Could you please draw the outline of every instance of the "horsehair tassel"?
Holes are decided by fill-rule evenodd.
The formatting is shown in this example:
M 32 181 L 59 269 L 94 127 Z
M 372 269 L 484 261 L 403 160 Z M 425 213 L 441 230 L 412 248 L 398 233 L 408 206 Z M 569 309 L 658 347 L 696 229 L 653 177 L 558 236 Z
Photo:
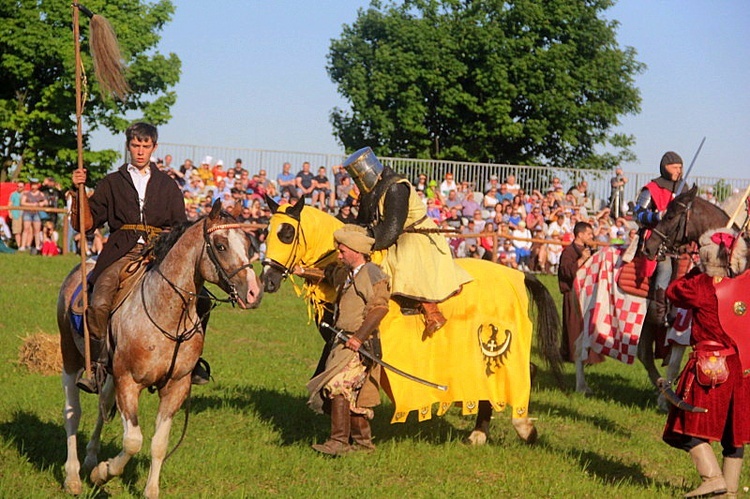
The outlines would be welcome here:
M 125 78 L 126 67 L 122 57 L 117 38 L 113 28 L 107 19 L 100 15 L 95 14 L 81 4 L 72 4 L 90 18 L 90 44 L 95 74 L 104 96 L 115 96 L 123 102 L 130 90 Z

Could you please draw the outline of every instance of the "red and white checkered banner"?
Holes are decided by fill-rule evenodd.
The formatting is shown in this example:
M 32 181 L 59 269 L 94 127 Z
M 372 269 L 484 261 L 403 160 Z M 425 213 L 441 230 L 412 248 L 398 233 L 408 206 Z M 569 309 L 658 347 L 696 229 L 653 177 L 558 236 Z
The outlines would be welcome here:
M 579 298 L 583 317 L 582 348 L 583 352 L 581 358 L 587 358 L 589 350 L 614 358 L 628 364 L 632 364 L 637 356 L 637 346 L 647 309 L 647 299 L 624 293 L 616 283 L 617 272 L 622 265 L 620 250 L 614 247 L 606 247 L 595 253 L 578 271 L 574 285 Z

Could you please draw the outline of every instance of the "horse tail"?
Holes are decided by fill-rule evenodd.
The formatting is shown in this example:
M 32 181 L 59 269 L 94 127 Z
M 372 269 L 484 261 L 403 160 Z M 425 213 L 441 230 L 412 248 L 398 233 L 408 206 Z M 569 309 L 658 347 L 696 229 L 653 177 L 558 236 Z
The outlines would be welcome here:
M 524 282 L 527 290 L 531 296 L 532 307 L 536 309 L 536 336 L 537 346 L 545 362 L 550 369 L 561 390 L 565 390 L 562 370 L 563 362 L 559 347 L 559 333 L 561 329 L 561 323 L 556 304 L 551 294 L 544 285 L 533 274 L 525 273 Z

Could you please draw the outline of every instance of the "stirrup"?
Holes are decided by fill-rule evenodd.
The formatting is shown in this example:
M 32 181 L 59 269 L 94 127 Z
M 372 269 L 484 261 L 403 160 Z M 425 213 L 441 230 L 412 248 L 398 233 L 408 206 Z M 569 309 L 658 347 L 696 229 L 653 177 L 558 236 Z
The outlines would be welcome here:
M 83 368 L 78 371 L 76 382 L 76 386 L 80 389 L 88 393 L 95 394 L 99 394 L 103 385 L 106 380 L 107 372 L 105 366 L 98 362 L 94 362 L 91 364 L 92 372 L 92 376 L 89 378 L 82 377 L 85 371 Z
M 211 379 L 211 371 L 209 363 L 203 358 L 199 358 L 192 372 L 191 380 L 191 384 L 196 385 L 204 385 L 208 383 Z

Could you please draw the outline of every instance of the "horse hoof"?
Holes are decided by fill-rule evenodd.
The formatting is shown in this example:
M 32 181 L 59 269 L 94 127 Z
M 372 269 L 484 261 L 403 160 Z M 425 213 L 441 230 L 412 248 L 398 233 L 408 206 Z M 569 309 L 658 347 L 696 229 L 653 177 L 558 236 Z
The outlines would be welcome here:
M 512 419 L 512 423 L 518 435 L 525 443 L 530 444 L 534 444 L 538 439 L 538 434 L 537 430 L 532 421 L 528 418 L 520 418 L 516 419 Z
M 109 479 L 108 472 L 108 464 L 106 461 L 100 463 L 92 469 L 89 477 L 92 484 L 96 486 L 101 486 L 105 484 Z
M 470 445 L 477 446 L 485 445 L 487 442 L 487 434 L 480 430 L 473 430 L 466 440 L 466 443 Z
M 64 489 L 67 494 L 74 495 L 80 495 L 82 492 L 82 483 L 79 477 L 73 478 L 66 478 L 64 485 Z

